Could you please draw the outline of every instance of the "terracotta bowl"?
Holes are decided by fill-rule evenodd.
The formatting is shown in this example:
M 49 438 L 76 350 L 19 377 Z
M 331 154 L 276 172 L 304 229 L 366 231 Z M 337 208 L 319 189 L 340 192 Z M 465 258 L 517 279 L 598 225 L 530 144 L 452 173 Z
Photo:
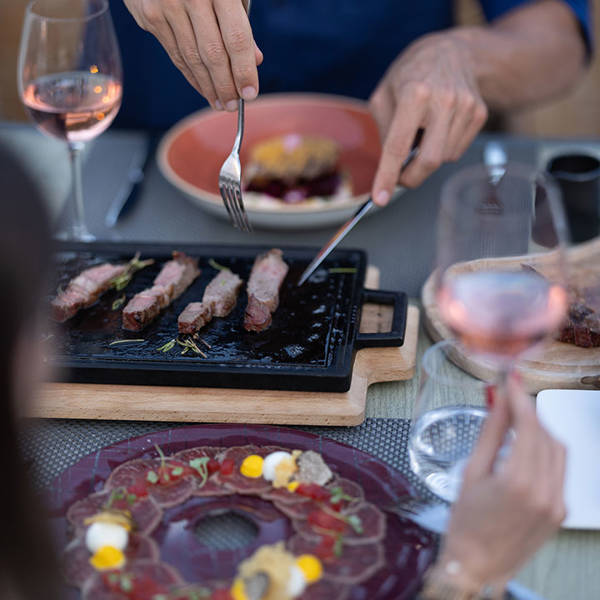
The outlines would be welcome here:
M 246 119 L 241 158 L 243 168 L 250 149 L 257 142 L 274 136 L 291 133 L 316 134 L 334 139 L 340 144 L 342 169 L 350 173 L 354 197 L 331 204 L 279 204 L 273 207 L 253 207 L 247 211 L 254 226 L 275 229 L 303 229 L 333 225 L 347 220 L 361 203 L 367 198 L 376 169 L 381 147 L 377 127 L 364 102 L 349 98 L 310 94 L 278 94 L 263 96 L 251 103 L 246 103 Z M 218 174 L 224 160 L 231 150 L 237 127 L 237 114 L 213 111 L 205 109 L 191 115 L 174 126 L 164 137 L 158 151 L 159 165 L 164 176 L 192 201 L 209 212 L 227 218 L 218 189 Z

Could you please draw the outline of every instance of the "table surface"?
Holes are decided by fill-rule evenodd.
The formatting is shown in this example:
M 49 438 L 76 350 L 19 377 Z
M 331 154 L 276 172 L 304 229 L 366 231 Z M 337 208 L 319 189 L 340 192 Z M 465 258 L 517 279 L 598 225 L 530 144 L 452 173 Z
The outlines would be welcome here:
M 332 229 L 293 233 L 258 231 L 251 235 L 239 233 L 227 223 L 205 214 L 191 204 L 161 176 L 154 161 L 148 169 L 141 196 L 136 205 L 114 230 L 104 228 L 103 217 L 110 202 L 124 180 L 131 156 L 144 140 L 144 134 L 139 132 L 108 131 L 88 149 L 84 169 L 84 184 L 89 225 L 93 233 L 100 239 L 146 240 L 178 242 L 321 246 L 331 235 Z M 344 242 L 344 246 L 364 248 L 372 263 L 381 269 L 381 288 L 402 289 L 413 297 L 418 297 L 421 286 L 430 271 L 434 254 L 435 215 L 441 186 L 446 178 L 458 168 L 480 161 L 484 143 L 490 136 L 481 136 L 458 163 L 444 166 L 417 190 L 408 191 L 387 209 L 369 216 Z M 562 531 L 546 544 L 520 573 L 517 579 L 548 600 L 600 598 L 600 532 Z M 29 126 L 0 123 L 0 140 L 13 146 L 30 166 L 31 171 L 48 191 L 55 213 L 66 192 L 65 177 L 66 151 L 62 162 L 60 147 L 51 140 L 45 140 Z M 367 412 L 368 417 L 409 418 L 419 379 L 418 374 L 411 382 L 376 384 L 369 389 Z M 600 145 L 588 140 L 538 140 L 500 136 L 494 136 L 505 145 L 509 159 L 534 164 L 551 151 L 565 147 L 599 151 Z M 419 357 L 431 343 L 422 331 L 419 342 Z

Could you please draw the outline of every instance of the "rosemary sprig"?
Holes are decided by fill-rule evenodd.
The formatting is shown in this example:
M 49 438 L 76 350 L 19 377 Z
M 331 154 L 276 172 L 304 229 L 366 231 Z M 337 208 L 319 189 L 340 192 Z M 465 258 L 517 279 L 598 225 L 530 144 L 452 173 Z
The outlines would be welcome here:
M 135 339 L 124 339 L 111 341 L 109 345 L 111 346 L 119 344 L 128 343 L 134 343 L 143 342 L 146 340 L 142 338 L 137 338 Z
M 211 345 L 202 338 L 200 338 L 198 332 L 194 333 L 192 337 L 194 340 L 198 340 L 202 343 L 209 349 L 213 348 L 212 347 Z
M 124 303 L 126 299 L 126 294 L 122 294 L 122 296 L 121 296 L 115 300 L 112 304 L 112 310 L 114 311 L 119 309 Z
M 352 274 L 357 272 L 357 269 L 353 267 L 332 267 L 334 268 L 329 268 L 328 270 L 330 274 Z
M 124 272 L 112 281 L 112 286 L 115 290 L 120 291 L 124 289 L 130 282 L 134 274 L 138 271 L 154 263 L 154 259 L 149 259 L 142 261 L 139 260 L 140 254 L 139 251 L 129 262 Z
M 204 358 L 208 358 L 204 352 L 198 348 L 197 344 L 189 337 L 182 340 L 179 336 L 176 340 L 177 344 L 178 344 L 185 349 L 181 353 L 184 354 L 190 350 L 197 354 L 201 355 Z
M 174 347 L 176 343 L 176 339 L 174 337 L 173 339 L 166 343 L 162 346 L 156 349 L 159 351 L 165 353 L 169 351 Z
M 217 262 L 212 258 L 211 257 L 208 261 L 209 266 L 210 266 L 215 269 L 221 271 L 226 270 L 230 270 L 226 267 Z

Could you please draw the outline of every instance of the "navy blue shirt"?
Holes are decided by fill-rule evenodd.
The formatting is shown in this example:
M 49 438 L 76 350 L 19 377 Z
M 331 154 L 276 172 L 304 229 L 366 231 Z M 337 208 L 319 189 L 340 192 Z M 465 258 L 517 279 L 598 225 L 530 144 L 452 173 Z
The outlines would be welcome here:
M 339 94 L 366 99 L 372 92 L 390 64 L 412 41 L 428 33 L 449 28 L 453 25 L 453 1 L 448 0 L 253 0 L 251 22 L 255 38 L 264 55 L 264 63 L 259 68 L 260 93 L 303 91 Z M 156 39 L 138 27 L 121 0 L 111 0 L 110 5 L 121 48 L 124 70 L 124 95 L 122 107 L 116 121 L 117 125 L 129 127 L 165 128 L 186 115 L 205 106 L 205 102 L 174 66 Z M 480 0 L 485 16 L 491 21 L 528 0 Z M 590 18 L 588 0 L 563 0 L 573 9 L 588 43 Z

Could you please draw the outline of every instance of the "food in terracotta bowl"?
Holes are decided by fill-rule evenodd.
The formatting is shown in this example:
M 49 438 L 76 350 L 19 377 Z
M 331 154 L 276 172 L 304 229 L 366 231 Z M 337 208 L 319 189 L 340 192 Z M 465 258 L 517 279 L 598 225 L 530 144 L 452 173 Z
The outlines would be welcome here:
M 312 94 L 277 94 L 261 96 L 255 101 L 246 104 L 244 136 L 240 154 L 246 210 L 253 226 L 282 229 L 304 229 L 338 224 L 347 220 L 368 197 L 379 159 L 381 147 L 378 129 L 365 102 L 349 98 Z M 237 128 L 237 114 L 205 109 L 189 116 L 173 127 L 162 140 L 158 155 L 159 166 L 166 178 L 193 202 L 208 212 L 227 218 L 218 187 L 218 174 L 225 159 L 231 151 Z

